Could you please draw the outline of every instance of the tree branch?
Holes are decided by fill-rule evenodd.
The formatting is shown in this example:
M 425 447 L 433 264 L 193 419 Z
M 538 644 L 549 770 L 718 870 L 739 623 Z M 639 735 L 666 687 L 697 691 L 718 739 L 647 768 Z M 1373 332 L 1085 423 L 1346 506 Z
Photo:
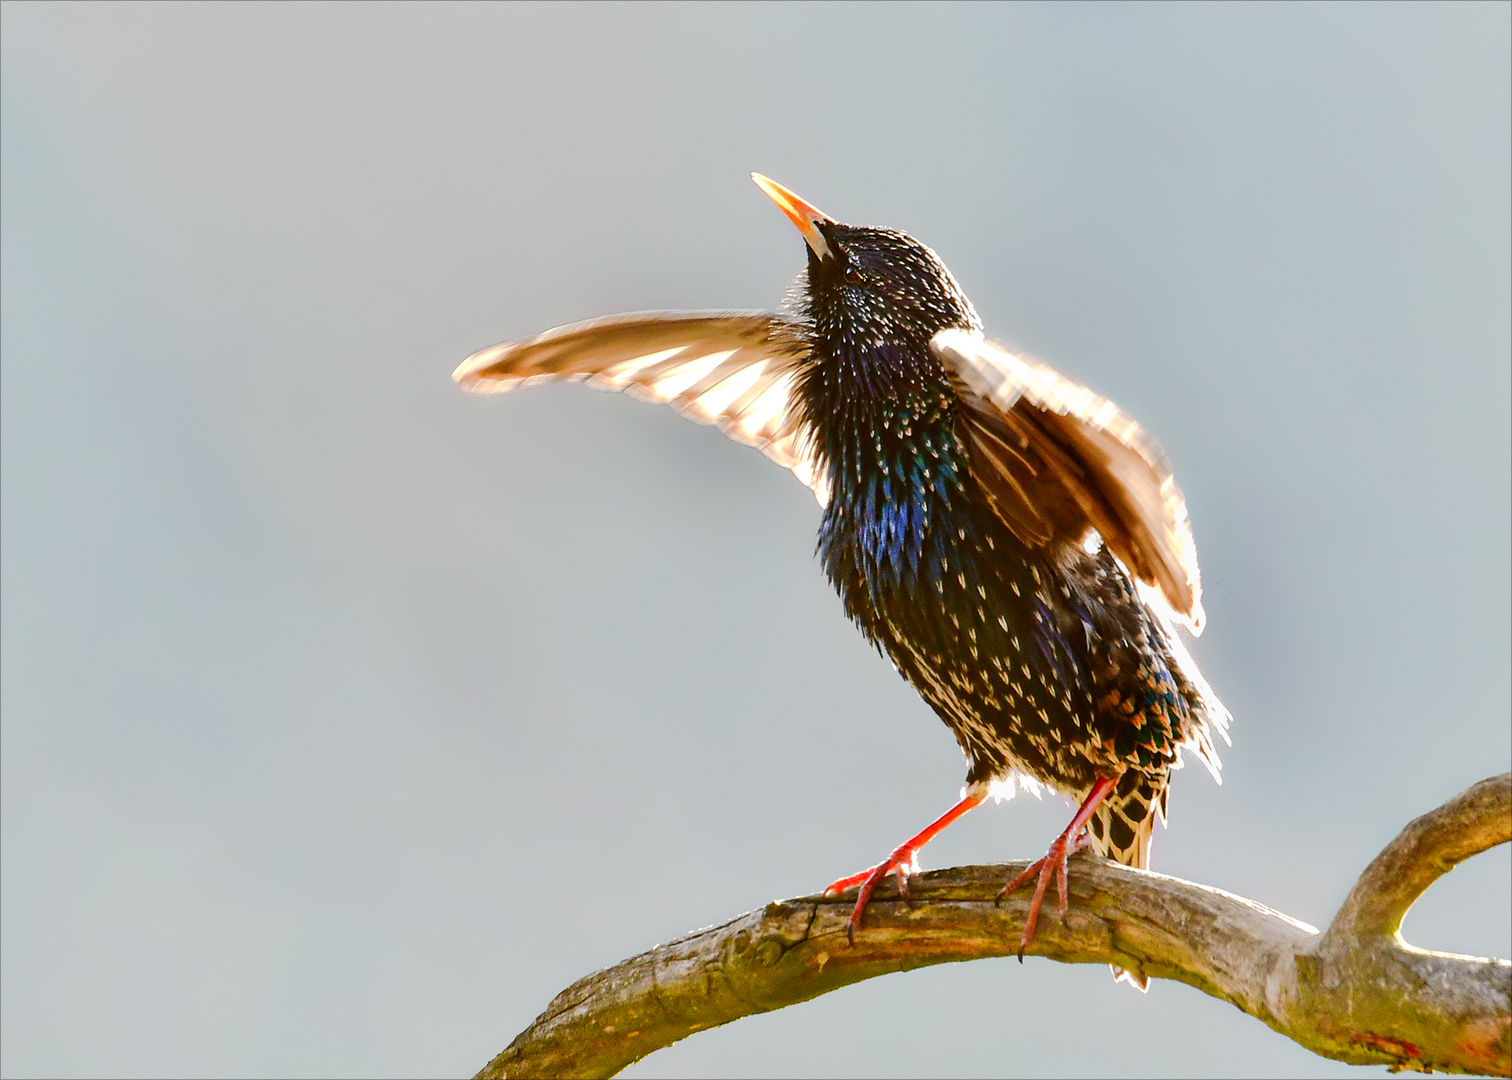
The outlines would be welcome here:
M 1492 1075 L 1512 1073 L 1512 963 L 1422 950 L 1403 943 L 1398 932 L 1407 908 L 1440 876 L 1470 856 L 1512 839 L 1512 773 L 1482 782 L 1412 823 L 1368 866 L 1325 933 L 1249 900 L 1212 888 L 1082 855 L 1071 859 L 1071 910 L 1064 921 L 1048 903 L 1030 953 L 1068 963 L 1108 963 L 1153 977 L 1178 980 L 1234 1005 L 1318 1054 L 1352 1063 Z M 695 1032 L 810 999 L 863 979 L 920 966 L 1015 954 L 1028 904 L 1021 894 L 993 903 L 1002 882 L 1025 863 L 935 871 L 911 878 L 912 910 L 893 892 L 874 897 L 854 948 L 847 946 L 843 928 L 854 898 L 813 896 L 775 903 L 654 949 L 578 981 L 561 993 L 478 1077 L 609 1077 L 642 1057 Z

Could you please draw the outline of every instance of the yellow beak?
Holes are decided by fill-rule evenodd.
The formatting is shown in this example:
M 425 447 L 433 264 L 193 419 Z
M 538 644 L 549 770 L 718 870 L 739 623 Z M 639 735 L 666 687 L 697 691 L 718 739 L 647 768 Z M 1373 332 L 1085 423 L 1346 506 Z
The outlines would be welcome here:
M 835 224 L 834 220 L 783 186 L 761 174 L 752 172 L 752 179 L 786 214 L 798 230 L 807 244 L 820 259 L 835 258 L 834 252 L 818 226 L 822 223 Z

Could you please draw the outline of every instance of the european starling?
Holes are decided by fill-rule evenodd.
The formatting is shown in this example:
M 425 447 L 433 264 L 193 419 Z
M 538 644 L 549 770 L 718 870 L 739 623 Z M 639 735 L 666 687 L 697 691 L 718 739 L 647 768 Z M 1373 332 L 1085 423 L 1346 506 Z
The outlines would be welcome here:
M 966 786 L 957 805 L 874 867 L 831 884 L 829 892 L 860 886 L 847 929 L 852 941 L 874 887 L 891 871 L 904 892 L 922 846 L 990 794 L 1044 786 L 1080 801 L 1078 812 L 1044 857 L 1002 891 L 1037 880 L 1018 955 L 1032 940 L 1043 896 L 1053 880 L 1066 913 L 1066 857 L 1085 846 L 1129 866 L 1147 867 L 1154 821 L 1165 816 L 1170 772 L 1188 747 L 1217 775 L 1216 735 L 1226 738 L 1227 716 L 1173 630 L 1172 619 L 1198 633 L 1202 620 L 1198 567 L 1183 498 L 1156 443 L 1115 405 L 1033 357 L 988 341 L 973 306 L 935 252 L 902 232 L 841 224 L 766 177 L 752 177 L 789 217 L 807 244 L 807 265 L 784 312 L 657 312 L 610 316 L 480 351 L 458 367 L 453 377 L 469 390 L 493 394 L 542 380 L 576 380 L 665 403 L 764 452 L 810 486 L 823 508 L 816 551 L 848 615 L 951 729 L 967 759 Z

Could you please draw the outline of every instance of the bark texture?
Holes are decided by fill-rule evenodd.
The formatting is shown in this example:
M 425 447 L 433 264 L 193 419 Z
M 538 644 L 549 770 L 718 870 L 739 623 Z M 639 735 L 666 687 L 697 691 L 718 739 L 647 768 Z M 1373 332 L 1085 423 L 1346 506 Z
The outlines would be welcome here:
M 1404 913 L 1432 882 L 1464 859 L 1512 839 L 1512 773 L 1481 782 L 1443 806 L 1413 821 L 1365 870 L 1333 921 L 1323 932 L 1264 906 L 1217 889 L 1080 855 L 1070 861 L 1071 908 L 1063 921 L 1048 900 L 1030 954 L 1070 963 L 1106 963 L 1155 978 L 1179 980 L 1229 1002 L 1316 1053 L 1347 1062 L 1486 1075 L 1512 1074 L 1512 966 L 1509 961 L 1426 951 L 1409 946 L 1398 934 Z M 687 1035 L 756 1013 L 792 1005 L 874 976 L 928 965 L 1015 954 L 1027 909 L 1027 890 L 994 904 L 1000 885 L 1025 863 L 934 871 L 911 878 L 912 909 L 892 889 L 874 896 L 854 948 L 847 945 L 843 928 L 854 898 L 812 896 L 774 903 L 641 954 L 580 980 L 559 994 L 540 1017 L 479 1073 L 480 1077 L 606 1077 Z

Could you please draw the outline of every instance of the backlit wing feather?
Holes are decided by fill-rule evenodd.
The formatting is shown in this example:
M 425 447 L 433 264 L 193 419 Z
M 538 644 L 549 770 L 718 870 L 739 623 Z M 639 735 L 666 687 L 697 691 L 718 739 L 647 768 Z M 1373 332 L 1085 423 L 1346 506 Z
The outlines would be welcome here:
M 973 467 L 1007 525 L 1027 543 L 1042 543 L 1071 525 L 1091 525 L 1136 578 L 1158 589 L 1176 617 L 1198 632 L 1203 622 L 1199 570 L 1185 502 L 1159 445 L 1132 419 L 1111 402 L 1028 354 L 1011 351 L 967 330 L 943 330 L 930 345 L 963 390 L 963 429 L 972 450 Z
M 472 355 L 452 375 L 465 389 L 480 393 L 500 393 L 546 380 L 584 381 L 596 389 L 627 392 L 642 399 L 671 405 L 681 414 L 703 424 L 716 424 L 729 437 L 758 449 L 801 479 L 823 504 L 827 497 L 793 408 L 792 389 L 797 365 L 807 351 L 790 319 L 768 312 L 646 312 L 614 316 L 562 326 L 526 340 L 501 344 Z

